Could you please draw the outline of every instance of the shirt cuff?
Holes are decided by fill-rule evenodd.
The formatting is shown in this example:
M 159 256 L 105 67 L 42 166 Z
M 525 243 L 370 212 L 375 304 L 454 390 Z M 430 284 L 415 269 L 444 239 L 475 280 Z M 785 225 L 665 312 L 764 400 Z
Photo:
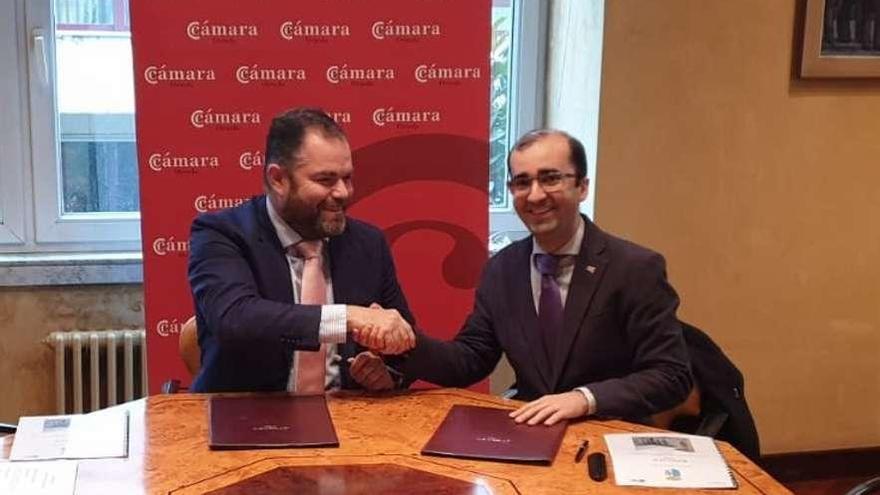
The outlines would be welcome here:
M 347 316 L 346 305 L 340 304 L 332 304 L 328 305 L 322 305 L 321 310 L 321 318 L 319 328 L 319 341 L 323 344 L 340 344 L 346 342 Z
M 586 415 L 589 416 L 595 414 L 596 410 L 596 401 L 594 396 L 590 390 L 586 387 L 579 387 L 575 389 L 575 390 L 583 394 L 587 402 L 587 411 Z

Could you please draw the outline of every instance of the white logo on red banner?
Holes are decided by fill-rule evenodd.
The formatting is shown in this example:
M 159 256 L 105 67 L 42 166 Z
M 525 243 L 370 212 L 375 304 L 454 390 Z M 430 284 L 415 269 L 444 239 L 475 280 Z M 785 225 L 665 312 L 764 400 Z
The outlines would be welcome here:
M 166 64 L 162 64 L 158 66 L 153 65 L 146 68 L 143 75 L 146 82 L 151 85 L 155 85 L 166 82 L 171 83 L 186 83 L 202 81 L 212 81 L 216 80 L 216 75 L 213 69 L 177 68 L 168 68 Z
M 231 128 L 236 128 L 241 125 L 257 125 L 261 123 L 261 118 L 259 113 L 255 112 L 215 112 L 212 107 L 207 109 L 198 109 L 192 112 L 190 116 L 190 122 L 193 127 L 201 129 L 206 127 Z
M 399 127 L 416 127 L 420 124 L 427 123 L 438 123 L 442 120 L 441 112 L 436 110 L 397 110 L 393 107 L 387 108 L 378 108 L 373 111 L 372 116 L 372 121 L 375 126 L 383 127 L 387 124 L 398 124 Z
M 239 159 L 239 164 L 242 169 L 247 170 L 252 170 L 253 168 L 262 167 L 264 164 L 264 156 L 262 152 L 258 151 L 247 151 L 240 154 Z
M 256 64 L 239 66 L 235 71 L 235 78 L 241 84 L 249 84 L 252 82 L 261 82 L 271 85 L 283 85 L 283 83 L 290 81 L 303 81 L 307 80 L 307 74 L 305 69 L 299 68 L 275 68 L 261 67 Z
M 414 79 L 420 83 L 427 83 L 433 80 L 438 80 L 441 84 L 450 83 L 457 84 L 459 81 L 469 79 L 481 79 L 481 72 L 479 67 L 437 67 L 436 64 L 423 64 L 416 67 L 414 71 Z
M 350 112 L 344 111 L 325 111 L 326 114 L 332 118 L 339 124 L 344 124 L 352 122 L 352 117 Z
M 179 335 L 183 325 L 176 317 L 171 319 L 163 319 L 158 321 L 156 325 L 156 332 L 159 336 L 163 337 L 167 337 L 173 335 Z
M 350 81 L 354 84 L 361 85 L 372 85 L 373 81 L 388 80 L 394 80 L 396 76 L 394 68 L 354 67 L 349 67 L 347 64 L 329 66 L 325 73 L 327 81 L 333 84 L 338 84 Z
M 205 39 L 218 39 L 253 38 L 259 36 L 259 30 L 256 25 L 248 24 L 221 24 L 213 23 L 208 20 L 194 21 L 187 24 L 186 29 L 186 35 L 191 39 L 197 41 Z
M 415 39 L 441 36 L 442 32 L 441 26 L 437 24 L 418 23 L 414 24 L 398 23 L 393 20 L 375 21 L 371 26 L 371 33 L 372 37 L 378 40 L 384 40 L 389 38 L 396 39 Z
M 159 256 L 165 256 L 171 254 L 177 254 L 179 255 L 188 253 L 189 249 L 189 240 L 178 240 L 173 236 L 170 237 L 159 237 L 155 238 L 152 244 L 152 249 L 155 254 Z
M 351 31 L 349 26 L 345 24 L 308 24 L 299 19 L 295 21 L 287 21 L 281 24 L 280 29 L 280 34 L 283 39 L 290 41 L 296 40 L 298 38 L 308 39 L 312 41 L 324 41 L 328 38 L 337 38 L 350 36 Z
M 202 168 L 218 168 L 220 163 L 218 156 L 179 156 L 173 155 L 169 152 L 151 154 L 148 161 L 149 167 L 152 171 L 159 172 L 170 169 L 180 172 L 190 172 Z
M 214 194 L 209 195 L 203 195 L 197 196 L 194 200 L 194 209 L 198 212 L 202 213 L 239 206 L 249 199 L 248 198 L 240 197 L 218 197 Z
M 145 268 L 152 283 L 145 289 L 151 394 L 171 376 L 190 382 L 176 351 L 179 332 L 194 310 L 185 264 L 193 249 L 188 236 L 193 218 L 248 204 L 261 187 L 269 159 L 263 146 L 270 121 L 288 108 L 319 107 L 344 128 L 363 166 L 362 200 L 352 204 L 352 213 L 382 229 L 395 229 L 401 220 L 395 207 L 412 194 L 449 196 L 452 203 L 466 205 L 475 215 L 454 215 L 430 205 L 407 212 L 406 221 L 455 222 L 477 237 L 485 236 L 485 212 L 470 205 L 484 205 L 485 168 L 430 170 L 433 181 L 400 182 L 400 173 L 434 165 L 382 159 L 390 155 L 428 154 L 443 162 L 467 160 L 489 154 L 493 2 L 469 0 L 332 0 L 273 2 L 130 0 L 132 45 L 138 146 Z M 416 238 L 394 247 L 395 263 L 404 268 L 400 277 L 443 278 L 429 290 L 407 293 L 416 303 L 433 300 L 440 294 L 451 296 L 439 311 L 431 305 L 420 318 L 435 328 L 451 328 L 467 314 L 469 277 L 423 261 L 443 254 L 426 236 L 425 246 L 409 246 Z M 455 256 L 453 261 L 470 270 L 473 259 Z M 412 136 L 424 136 L 413 150 Z M 479 253 L 468 246 L 467 254 L 479 258 Z M 455 243 L 461 243 L 464 233 L 455 233 Z

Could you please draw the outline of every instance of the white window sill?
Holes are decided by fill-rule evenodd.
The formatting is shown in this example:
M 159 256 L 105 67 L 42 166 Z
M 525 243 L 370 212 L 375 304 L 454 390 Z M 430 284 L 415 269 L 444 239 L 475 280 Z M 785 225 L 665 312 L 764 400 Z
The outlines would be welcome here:
M 39 254 L 0 254 L 0 286 L 50 286 L 116 284 L 141 284 L 143 280 L 143 270 L 141 252 L 125 252 L 123 253 L 97 253 L 75 254 L 71 253 Z

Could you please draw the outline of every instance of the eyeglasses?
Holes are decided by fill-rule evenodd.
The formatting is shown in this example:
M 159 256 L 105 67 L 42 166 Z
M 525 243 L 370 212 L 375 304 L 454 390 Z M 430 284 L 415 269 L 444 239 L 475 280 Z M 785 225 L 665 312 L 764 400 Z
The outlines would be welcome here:
M 564 179 L 569 178 L 576 178 L 578 174 L 570 173 L 565 173 L 549 170 L 551 171 L 540 171 L 536 177 L 532 177 L 523 175 L 512 178 L 508 183 L 508 187 L 514 195 L 526 195 L 531 189 L 533 181 L 537 181 L 544 192 L 556 192 L 562 189 Z

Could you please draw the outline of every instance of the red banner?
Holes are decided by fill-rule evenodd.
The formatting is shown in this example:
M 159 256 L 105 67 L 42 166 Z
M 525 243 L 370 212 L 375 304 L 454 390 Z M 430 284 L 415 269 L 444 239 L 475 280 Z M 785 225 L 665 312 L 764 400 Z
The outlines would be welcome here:
M 157 393 L 163 381 L 173 378 L 190 381 L 176 350 L 179 328 L 194 312 L 187 276 L 189 226 L 196 214 L 234 206 L 260 192 L 266 129 L 274 116 L 296 106 L 320 106 L 342 125 L 349 136 L 355 167 L 355 196 L 348 213 L 383 228 L 391 245 L 400 279 L 420 328 L 445 338 L 455 334 L 469 311 L 480 268 L 485 260 L 488 230 L 488 177 L 490 0 L 328 0 L 308 2 L 265 0 L 243 4 L 238 0 L 153 1 L 131 2 L 134 60 L 150 393 Z

